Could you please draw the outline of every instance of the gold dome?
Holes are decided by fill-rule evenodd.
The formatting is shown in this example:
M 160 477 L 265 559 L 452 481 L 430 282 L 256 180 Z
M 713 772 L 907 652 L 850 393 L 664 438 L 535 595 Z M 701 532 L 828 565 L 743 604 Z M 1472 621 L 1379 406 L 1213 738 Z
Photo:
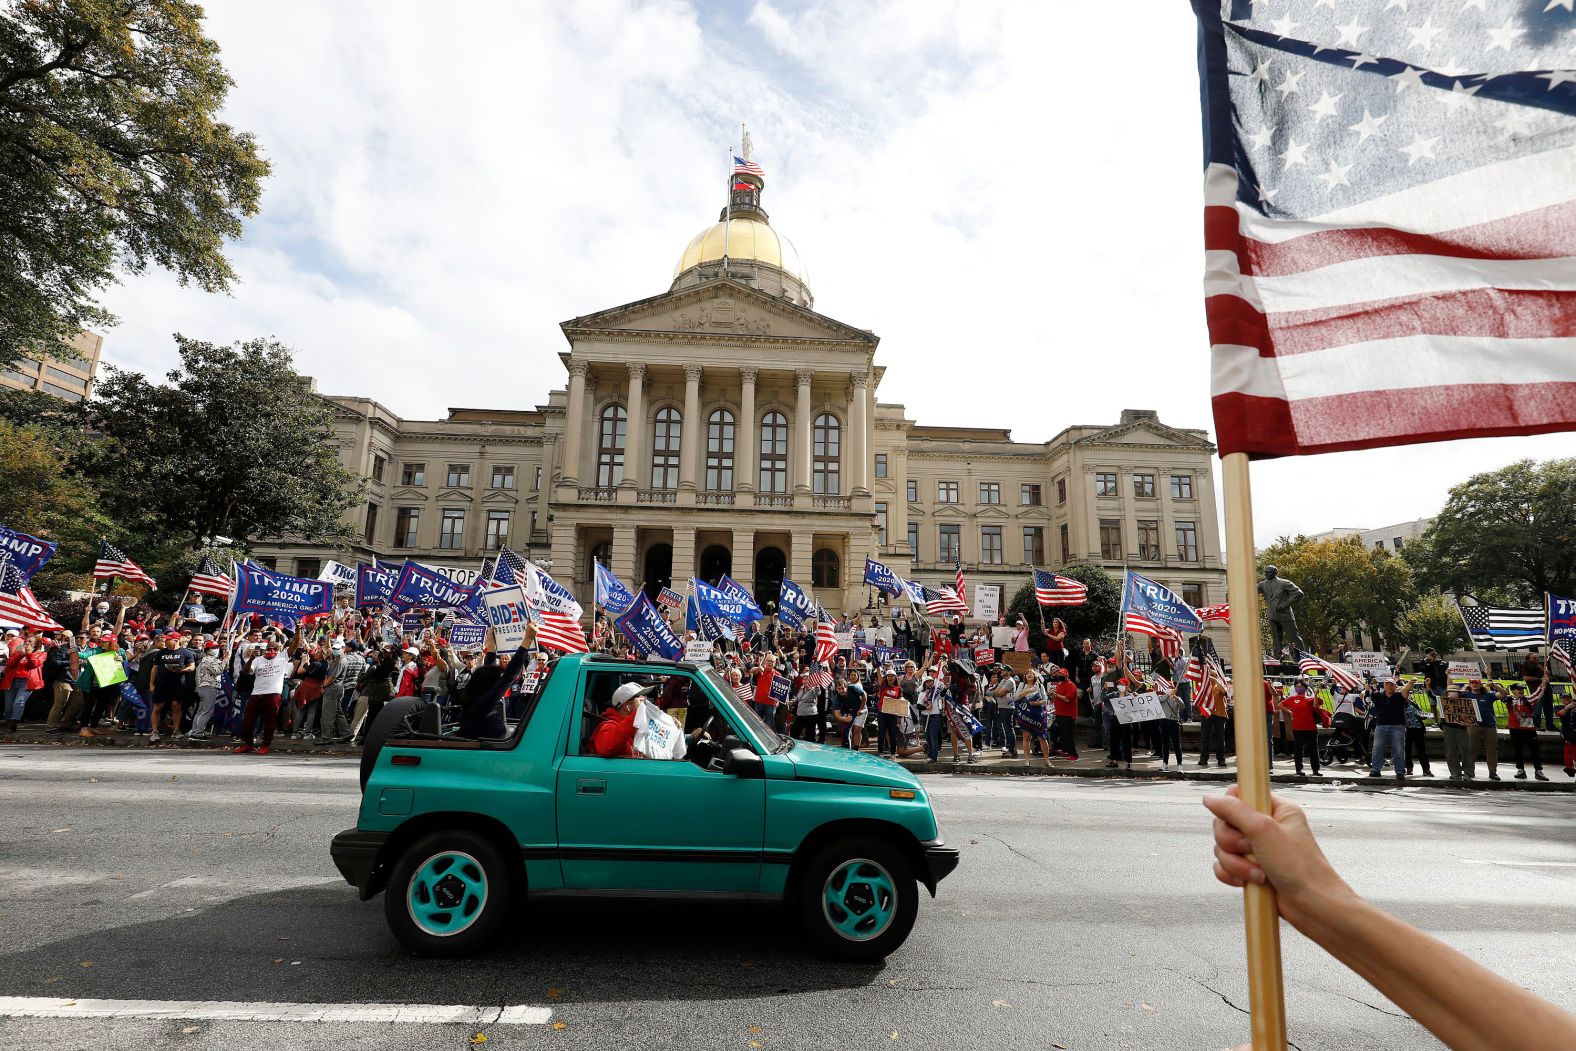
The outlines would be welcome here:
M 803 284 L 808 284 L 808 276 L 797 251 L 789 240 L 766 223 L 750 218 L 736 218 L 726 222 L 719 222 L 703 230 L 690 241 L 674 270 L 674 278 L 701 264 L 720 261 L 723 257 L 726 231 L 727 253 L 731 260 L 758 262 L 778 269 Z

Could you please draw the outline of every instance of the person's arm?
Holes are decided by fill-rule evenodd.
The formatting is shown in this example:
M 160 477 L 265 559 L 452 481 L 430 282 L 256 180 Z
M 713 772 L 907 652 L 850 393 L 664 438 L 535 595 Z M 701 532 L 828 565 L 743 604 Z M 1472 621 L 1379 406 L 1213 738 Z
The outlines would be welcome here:
M 118 636 L 123 627 L 129 603 L 124 597 L 119 605 L 114 633 Z
M 1493 1051 L 1510 1046 L 1525 1051 L 1567 1051 L 1576 1045 L 1576 1018 L 1480 965 L 1436 939 L 1373 906 L 1344 883 L 1320 850 L 1301 808 L 1272 796 L 1272 815 L 1261 814 L 1238 799 L 1233 785 L 1226 795 L 1206 797 L 1203 802 L 1214 816 L 1215 874 L 1220 881 L 1236 888 L 1251 883 L 1273 885 L 1281 916 L 1410 1015 L 1454 1051 Z

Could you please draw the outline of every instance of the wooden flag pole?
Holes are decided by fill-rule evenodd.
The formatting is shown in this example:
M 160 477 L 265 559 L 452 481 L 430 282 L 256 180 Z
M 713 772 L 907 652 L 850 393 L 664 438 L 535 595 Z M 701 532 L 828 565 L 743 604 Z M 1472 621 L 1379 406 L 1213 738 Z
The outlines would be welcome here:
M 1238 795 L 1245 803 L 1263 813 L 1271 812 L 1267 723 L 1263 695 L 1262 641 L 1260 631 L 1255 550 L 1253 537 L 1249 461 L 1246 453 L 1229 453 L 1222 459 L 1228 596 L 1231 610 L 1230 635 L 1232 646 Z M 1287 1044 L 1278 916 L 1274 890 L 1267 885 L 1248 884 L 1243 890 L 1251 1038 L 1253 1051 L 1286 1051 Z

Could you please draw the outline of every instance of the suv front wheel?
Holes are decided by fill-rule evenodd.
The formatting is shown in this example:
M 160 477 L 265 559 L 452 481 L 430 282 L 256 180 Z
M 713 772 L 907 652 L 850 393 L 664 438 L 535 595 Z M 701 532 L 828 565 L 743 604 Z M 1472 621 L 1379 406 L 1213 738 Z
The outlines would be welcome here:
M 905 941 L 915 922 L 918 905 L 917 884 L 910 865 L 896 848 L 881 839 L 857 837 L 835 842 L 819 852 L 806 869 L 800 891 L 799 914 L 812 942 L 823 952 L 847 961 L 881 961 Z
M 510 873 L 499 851 L 488 838 L 465 829 L 431 833 L 413 843 L 393 865 L 385 894 L 385 914 L 392 933 L 408 948 L 423 956 L 458 957 L 469 955 L 485 947 L 498 933 L 508 912 L 511 889 Z

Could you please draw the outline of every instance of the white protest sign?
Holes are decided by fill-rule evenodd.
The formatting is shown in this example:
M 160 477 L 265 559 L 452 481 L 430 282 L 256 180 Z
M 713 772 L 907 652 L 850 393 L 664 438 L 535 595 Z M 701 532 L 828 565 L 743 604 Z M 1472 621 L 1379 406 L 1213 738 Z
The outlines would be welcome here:
M 974 591 L 973 616 L 993 623 L 1000 616 L 1001 596 L 1002 590 L 1000 585 L 986 584 L 975 584 Z
M 1016 635 L 1016 628 L 1012 626 L 992 626 L 991 631 L 991 642 L 993 647 L 1000 649 L 1012 649 L 1015 643 Z
M 683 659 L 687 662 L 697 664 L 704 664 L 709 662 L 712 654 L 713 642 L 705 640 L 691 640 L 686 645 Z
M 1476 663 L 1465 661 L 1449 661 L 1448 666 L 1448 676 L 1453 679 L 1460 678 L 1468 679 L 1480 677 L 1481 671 Z
M 854 633 L 850 631 L 848 632 L 840 632 L 834 633 L 834 638 L 836 645 L 839 650 L 852 650 L 854 646 Z
M 1107 698 L 1119 722 L 1125 724 L 1163 718 L 1165 715 L 1160 703 L 1160 695 L 1153 693 L 1143 693 L 1112 696 Z
M 526 628 L 529 622 L 528 608 L 523 590 L 520 586 L 514 585 L 486 592 L 481 596 L 484 612 L 488 623 L 493 628 L 496 648 L 499 653 L 508 653 L 518 648 L 524 640 Z
M 1383 653 L 1371 651 L 1354 651 L 1349 654 L 1349 662 L 1358 673 L 1369 672 L 1377 678 L 1382 678 L 1391 675 L 1391 668 Z
M 480 575 L 479 569 L 475 567 L 459 567 L 443 566 L 426 563 L 417 563 L 424 567 L 441 573 L 459 585 L 468 587 L 476 582 Z

